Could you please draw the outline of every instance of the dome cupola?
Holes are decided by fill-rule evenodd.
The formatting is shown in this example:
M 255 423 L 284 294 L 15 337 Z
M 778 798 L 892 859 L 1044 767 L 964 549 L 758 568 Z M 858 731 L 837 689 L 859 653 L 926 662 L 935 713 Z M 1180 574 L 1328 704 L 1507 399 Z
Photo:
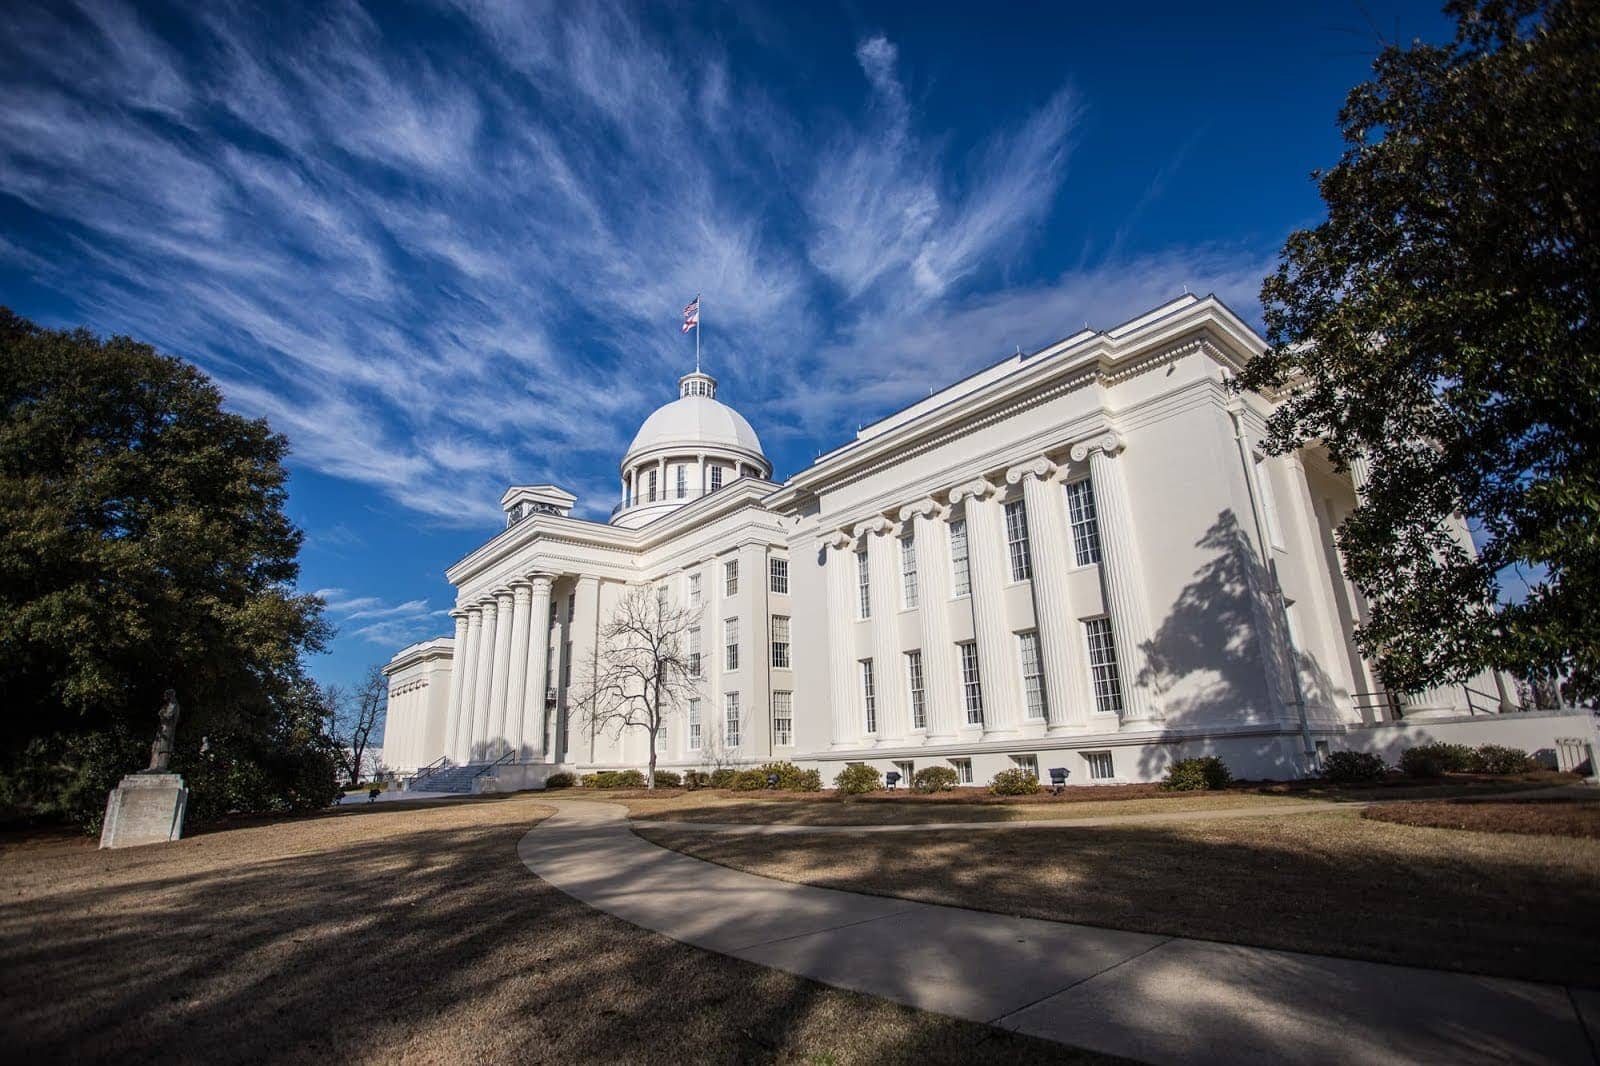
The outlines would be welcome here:
M 641 526 L 743 477 L 770 478 L 771 469 L 755 431 L 739 413 L 716 399 L 717 380 L 698 369 L 679 378 L 679 397 L 655 410 L 642 424 L 621 463 L 622 501 L 612 514 L 612 523 L 630 528 Z

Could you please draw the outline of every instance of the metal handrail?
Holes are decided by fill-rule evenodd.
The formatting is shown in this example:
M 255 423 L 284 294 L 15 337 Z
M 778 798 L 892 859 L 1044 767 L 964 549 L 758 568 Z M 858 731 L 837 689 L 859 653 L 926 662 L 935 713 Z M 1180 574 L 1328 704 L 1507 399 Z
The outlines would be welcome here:
M 442 756 L 418 770 L 411 780 L 412 785 L 439 770 L 444 768 L 448 763 L 448 756 Z
M 1497 713 L 1500 707 L 1500 697 L 1496 694 L 1492 694 L 1463 685 L 1463 690 L 1466 696 L 1469 714 L 1476 714 L 1479 708 L 1473 701 L 1474 694 L 1489 702 L 1483 713 L 1490 714 Z
M 473 775 L 473 779 L 480 777 L 502 764 L 513 758 L 518 753 L 513 749 L 507 751 L 494 761 L 485 765 Z
M 1386 711 L 1392 718 L 1399 719 L 1402 715 L 1402 703 L 1394 692 L 1387 690 L 1377 690 L 1369 692 L 1355 692 L 1350 694 L 1357 709 L 1371 708 Z

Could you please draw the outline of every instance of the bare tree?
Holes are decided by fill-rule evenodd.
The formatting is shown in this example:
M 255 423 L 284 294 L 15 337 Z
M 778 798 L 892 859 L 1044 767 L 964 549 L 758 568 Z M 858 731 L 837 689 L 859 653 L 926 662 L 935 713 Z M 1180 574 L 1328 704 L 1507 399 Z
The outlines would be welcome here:
M 601 628 L 599 645 L 593 663 L 582 666 L 574 684 L 580 716 L 595 732 L 605 732 L 618 739 L 629 730 L 644 730 L 649 754 L 646 787 L 654 789 L 658 738 L 668 722 L 698 689 L 701 681 L 689 650 L 689 634 L 700 613 L 675 606 L 660 590 L 641 587 L 626 593 Z
M 322 690 L 329 721 L 329 733 L 338 746 L 339 757 L 350 783 L 358 784 L 367 763 L 366 753 L 373 734 L 385 720 L 388 684 L 380 666 L 369 666 L 362 679 L 354 688 L 349 690 L 337 685 L 328 685 Z

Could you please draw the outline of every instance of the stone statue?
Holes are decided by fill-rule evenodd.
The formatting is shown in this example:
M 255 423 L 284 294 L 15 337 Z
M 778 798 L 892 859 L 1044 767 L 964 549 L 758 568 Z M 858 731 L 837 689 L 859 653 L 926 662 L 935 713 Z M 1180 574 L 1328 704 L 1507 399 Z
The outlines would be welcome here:
M 158 713 L 160 725 L 155 739 L 151 746 L 151 762 L 145 773 L 168 773 L 170 760 L 175 746 L 176 729 L 180 710 L 174 689 L 168 688 L 164 693 L 164 701 Z

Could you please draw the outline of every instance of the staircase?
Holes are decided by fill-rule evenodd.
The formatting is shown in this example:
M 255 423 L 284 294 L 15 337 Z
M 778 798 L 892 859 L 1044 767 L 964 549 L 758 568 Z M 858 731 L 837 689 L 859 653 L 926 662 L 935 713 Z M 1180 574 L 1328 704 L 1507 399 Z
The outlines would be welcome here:
M 447 793 L 470 794 L 473 790 L 473 780 L 494 764 L 486 761 L 455 766 L 445 766 L 415 780 L 411 784 L 409 790 L 430 793 Z

